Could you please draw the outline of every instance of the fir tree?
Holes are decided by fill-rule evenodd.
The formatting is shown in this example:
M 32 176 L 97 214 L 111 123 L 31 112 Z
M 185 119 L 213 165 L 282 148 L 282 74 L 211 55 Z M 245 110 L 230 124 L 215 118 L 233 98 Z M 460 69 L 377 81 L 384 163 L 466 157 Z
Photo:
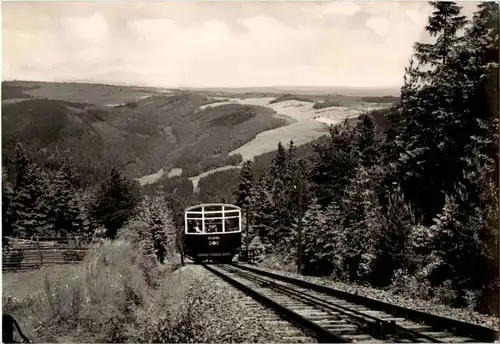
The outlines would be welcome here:
M 274 159 L 273 160 L 271 167 L 271 172 L 275 177 L 280 179 L 283 180 L 287 172 L 287 163 L 286 165 L 287 159 L 287 155 L 286 151 L 281 142 L 279 142 L 278 145 L 277 153 Z
M 255 192 L 255 203 L 253 209 L 252 216 L 253 223 L 252 228 L 252 232 L 260 237 L 265 245 L 270 242 L 269 241 L 275 234 L 275 230 L 279 224 L 279 220 L 276 214 L 275 209 L 274 199 L 272 191 L 272 182 L 269 178 L 268 174 L 266 172 L 261 178 L 256 185 Z
M 33 210 L 35 223 L 35 227 L 32 233 L 41 236 L 57 236 L 58 233 L 56 232 L 53 224 L 50 218 L 51 203 L 50 196 L 50 192 L 43 192 L 37 200 L 34 206 Z M 50 190 L 50 181 L 47 173 L 42 170 L 37 168 L 38 179 L 40 183 L 40 187 L 44 190 Z
M 69 161 L 65 161 L 55 176 L 51 184 L 51 188 L 47 195 L 50 202 L 48 209 L 48 221 L 55 232 L 59 235 L 77 235 L 83 229 L 83 225 L 80 212 L 81 210 L 78 198 L 78 194 L 75 185 L 76 176 L 76 171 L 71 165 Z
M 79 206 L 79 217 L 78 221 L 82 224 L 81 234 L 85 237 L 90 238 L 99 226 L 99 224 L 93 217 L 91 213 L 94 203 L 95 199 L 94 198 L 96 191 L 90 188 L 89 188 L 80 192 L 77 198 Z
M 358 150 L 360 153 L 360 162 L 364 167 L 369 168 L 373 166 L 378 162 L 379 154 L 378 148 L 378 143 L 376 139 L 376 134 L 377 126 L 375 120 L 370 114 L 366 114 L 361 117 L 361 121 L 358 125 Z
M 374 186 L 374 182 L 380 173 L 377 169 L 376 172 L 367 170 L 364 166 L 360 166 L 357 170 L 356 176 L 347 188 L 345 197 L 341 204 L 342 216 L 342 230 L 346 233 L 344 234 L 346 249 L 344 252 L 344 262 L 346 271 L 351 281 L 366 279 L 369 277 L 371 262 L 374 256 L 374 248 L 376 239 L 380 236 L 381 228 L 381 218 L 377 215 L 381 212 Z
M 328 141 L 314 146 L 315 155 L 313 158 L 313 165 L 311 173 L 311 182 L 312 180 L 315 195 L 318 199 L 319 204 L 324 207 L 334 201 L 339 201 L 343 196 L 345 189 L 355 172 L 355 168 L 358 163 L 359 155 L 356 149 L 356 130 L 346 122 L 341 126 L 330 127 L 330 136 Z
M 383 215 L 381 225 L 382 229 L 375 245 L 375 258 L 373 262 L 372 273 L 372 284 L 378 287 L 384 287 L 389 286 L 396 270 L 409 268 L 411 262 L 411 247 L 409 247 L 409 239 L 413 230 L 416 225 L 415 217 L 411 208 L 405 200 L 400 188 L 396 188 L 390 196 L 387 211 Z
M 345 262 L 346 252 L 349 248 L 349 244 L 346 236 L 347 232 L 343 227 L 343 215 L 340 203 L 334 202 L 326 207 L 324 211 L 324 215 L 326 219 L 325 225 L 323 229 L 324 237 L 320 242 L 317 242 L 317 249 L 324 266 L 331 269 L 331 274 L 337 278 L 344 280 L 348 278 L 345 269 Z M 320 245 L 323 245 L 322 250 Z
M 246 208 L 250 206 L 252 202 L 252 196 L 254 184 L 254 179 L 252 167 L 252 161 L 245 161 L 240 172 L 240 182 L 237 187 L 235 191 L 235 197 L 236 201 L 235 204 L 243 208 Z
M 29 160 L 23 147 L 21 144 L 17 144 L 13 162 L 14 174 L 13 192 L 9 207 L 12 221 L 11 226 L 13 234 L 17 236 L 31 236 L 40 232 L 41 229 L 47 229 L 46 207 L 46 191 L 48 188 L 48 178 L 47 174 L 40 170 L 38 166 Z
M 156 196 L 154 197 L 149 197 L 144 199 L 141 208 L 143 209 L 142 214 L 144 220 L 149 224 L 152 235 L 153 245 L 157 258 L 160 263 L 164 263 L 166 257 L 168 252 L 173 250 L 176 233 L 175 229 L 172 224 L 165 200 L 160 196 Z
M 466 25 L 467 21 L 465 16 L 461 15 L 461 7 L 454 2 L 448 1 L 430 1 L 429 3 L 434 9 L 427 25 L 426 29 L 432 37 L 436 37 L 436 43 L 415 43 L 415 54 L 419 61 L 424 64 L 428 64 L 432 67 L 434 67 L 446 64 L 447 58 L 452 50 L 461 41 L 457 35 L 458 31 Z
M 456 182 L 460 180 L 464 164 L 461 157 L 467 143 L 463 134 L 464 123 L 461 119 L 464 108 L 463 78 L 457 58 L 462 39 L 457 38 L 456 33 L 465 23 L 465 19 L 460 14 L 460 7 L 453 3 L 432 2 L 431 5 L 437 9 L 429 19 L 428 32 L 438 38 L 436 44 L 415 44 L 415 55 L 421 66 L 427 64 L 432 65 L 430 70 L 420 69 L 411 64 L 406 72 L 405 85 L 402 90 L 401 102 L 394 117 L 398 121 L 397 128 L 398 133 L 395 139 L 397 148 L 392 150 L 398 155 L 397 165 L 392 170 L 397 176 L 407 199 L 411 202 L 418 217 L 422 216 L 425 224 L 432 224 L 432 219 L 440 210 L 444 203 L 444 194 L 452 191 Z M 425 82 L 421 84 L 422 76 Z
M 498 69 L 499 43 L 499 5 L 495 2 L 485 2 L 478 5 L 478 10 L 474 15 L 471 27 L 466 32 L 467 45 L 462 49 L 461 59 L 467 59 L 467 66 L 463 69 L 468 81 L 463 87 L 467 96 L 465 107 L 470 109 L 464 121 L 464 127 L 467 131 L 463 133 L 472 140 L 467 148 L 468 156 L 475 155 L 479 158 L 482 164 L 490 165 L 494 167 L 491 171 L 491 176 L 498 187 L 499 168 L 498 163 L 498 140 L 499 102 L 498 98 L 499 94 L 498 83 L 499 78 Z M 474 171 L 474 166 L 468 165 Z
M 104 226 L 107 230 L 106 237 L 114 239 L 119 228 L 135 214 L 137 204 L 139 200 L 139 196 L 135 194 L 132 186 L 130 182 L 122 176 L 116 168 L 112 168 L 110 176 L 108 180 L 102 183 L 97 195 L 95 204 L 92 208 L 91 213 L 95 220 Z
M 265 213 L 259 215 L 257 208 L 255 220 L 260 232 L 265 230 L 267 239 L 276 244 L 283 239 L 291 234 L 291 229 L 290 225 L 293 220 L 290 211 L 290 199 L 289 199 L 292 178 L 290 171 L 289 157 L 281 142 L 278 145 L 277 153 L 269 168 L 262 177 L 259 183 L 260 192 L 256 196 L 256 204 L 261 201 L 259 209 Z
M 2 240 L 3 246 L 8 245 L 8 241 L 7 237 L 11 237 L 14 233 L 12 225 L 14 221 L 13 220 L 13 215 L 11 205 L 12 199 L 13 201 L 14 191 L 13 186 L 7 178 L 7 174 L 5 168 L 3 168 L 2 173 Z
M 314 274 L 330 272 L 332 267 L 326 266 L 321 258 L 324 248 L 321 246 L 324 244 L 325 234 L 323 230 L 325 226 L 326 219 L 321 208 L 316 199 L 313 199 L 304 215 L 303 222 L 303 239 L 304 237 L 303 254 L 304 268 L 303 272 L 306 274 Z

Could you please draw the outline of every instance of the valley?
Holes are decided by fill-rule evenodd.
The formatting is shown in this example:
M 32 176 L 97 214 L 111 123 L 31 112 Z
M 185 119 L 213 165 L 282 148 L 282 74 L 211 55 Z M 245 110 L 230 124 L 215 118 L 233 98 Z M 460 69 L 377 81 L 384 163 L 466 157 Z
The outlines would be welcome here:
M 121 168 L 128 177 L 137 181 L 141 186 L 150 185 L 166 179 L 187 178 L 193 185 L 193 191 L 197 193 L 200 180 L 210 175 L 240 168 L 244 161 L 275 151 L 279 142 L 287 145 L 292 139 L 296 146 L 304 145 L 326 135 L 329 125 L 335 125 L 347 119 L 354 120 L 363 112 L 389 107 L 391 103 L 383 103 L 392 97 L 380 96 L 377 103 L 364 101 L 366 97 L 323 94 L 287 94 L 273 93 L 269 90 L 248 92 L 168 89 L 110 85 L 16 81 L 2 83 L 3 132 L 4 156 L 9 156 L 9 152 L 17 140 L 25 142 L 34 156 L 47 155 L 49 160 L 61 156 L 67 156 L 77 163 L 81 174 L 93 174 L 89 181 L 97 181 L 112 165 Z
M 308 101 L 293 99 L 280 101 L 280 97 L 264 97 L 247 98 L 211 96 L 216 102 L 200 106 L 200 110 L 208 109 L 231 104 L 261 106 L 266 107 L 274 111 L 276 117 L 285 119 L 289 121 L 287 125 L 277 128 L 261 132 L 252 140 L 230 152 L 229 155 L 241 154 L 243 161 L 252 160 L 256 156 L 275 151 L 279 142 L 287 143 L 293 140 L 294 144 L 298 146 L 305 144 L 325 135 L 328 131 L 328 126 L 338 124 L 347 119 L 354 120 L 361 114 L 368 111 L 390 107 L 391 103 L 378 103 L 356 102 L 359 98 L 352 99 L 344 104 L 336 101 L 335 106 L 318 107 L 314 105 L 333 103 L 332 101 L 317 102 L 311 97 Z M 199 179 L 210 174 L 240 167 L 242 163 L 236 166 L 225 166 L 206 171 L 197 176 L 188 178 L 193 182 L 193 186 L 196 191 Z M 165 174 L 159 172 L 136 179 L 141 183 L 153 183 Z

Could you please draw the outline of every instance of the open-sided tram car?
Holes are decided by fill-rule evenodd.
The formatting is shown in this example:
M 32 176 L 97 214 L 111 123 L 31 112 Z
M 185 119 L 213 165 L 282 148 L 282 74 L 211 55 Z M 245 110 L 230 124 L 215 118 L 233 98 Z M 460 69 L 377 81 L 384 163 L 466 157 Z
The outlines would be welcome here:
M 241 245 L 241 208 L 237 206 L 228 204 L 202 204 L 190 207 L 185 210 L 185 223 L 184 248 L 185 254 L 197 262 L 208 260 L 227 263 L 232 261 L 233 257 L 239 252 Z

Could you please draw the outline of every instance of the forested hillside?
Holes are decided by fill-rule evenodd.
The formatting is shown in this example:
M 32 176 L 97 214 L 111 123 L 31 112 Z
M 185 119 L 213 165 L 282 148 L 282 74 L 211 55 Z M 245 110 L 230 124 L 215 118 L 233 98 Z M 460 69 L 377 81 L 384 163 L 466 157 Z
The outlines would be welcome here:
M 459 6 L 451 2 L 431 2 L 433 10 L 426 29 L 434 39 L 433 43 L 415 43 L 413 56 L 406 70 L 400 100 L 388 110 L 382 134 L 371 114 L 363 117 L 357 126 L 343 125 L 331 128 L 329 136 L 314 146 L 314 152 L 307 158 L 299 158 L 295 148 L 280 145 L 276 154 L 262 174 L 261 167 L 246 163 L 241 171 L 240 182 L 233 192 L 237 204 L 250 209 L 252 248 L 263 250 L 265 257 L 278 251 L 283 264 L 296 263 L 298 232 L 302 203 L 303 273 L 333 276 L 337 279 L 384 288 L 426 299 L 433 299 L 459 307 L 471 306 L 484 313 L 498 313 L 498 120 L 498 4 L 493 2 L 480 3 L 471 21 L 461 15 Z
M 215 101 L 208 98 L 190 93 L 180 93 L 161 95 L 152 95 L 135 100 L 132 95 L 122 95 L 116 85 L 117 99 L 130 99 L 126 103 L 108 106 L 92 104 L 93 98 L 84 103 L 55 99 L 34 98 L 26 94 L 26 87 L 7 85 L 2 85 L 8 96 L 23 97 L 2 105 L 2 145 L 3 165 L 8 168 L 17 142 L 23 143 L 27 155 L 51 175 L 57 172 L 60 158 L 67 158 L 71 160 L 86 184 L 93 185 L 103 180 L 113 166 L 123 171 L 128 178 L 136 178 L 153 173 L 161 169 L 182 168 L 184 175 L 192 176 L 216 167 L 241 163 L 241 156 L 228 156 L 229 152 L 251 140 L 260 132 L 285 125 L 285 120 L 274 117 L 271 110 L 257 106 L 244 106 L 236 104 L 203 109 L 199 108 Z M 83 88 L 100 102 L 104 96 L 87 85 L 91 91 Z

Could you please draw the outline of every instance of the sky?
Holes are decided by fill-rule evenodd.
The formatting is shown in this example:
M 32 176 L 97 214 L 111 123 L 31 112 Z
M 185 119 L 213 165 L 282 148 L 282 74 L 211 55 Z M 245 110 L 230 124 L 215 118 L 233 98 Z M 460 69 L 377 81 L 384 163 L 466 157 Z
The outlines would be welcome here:
M 165 87 L 330 86 L 359 87 L 397 87 L 402 85 L 404 70 L 412 53 L 413 42 L 429 41 L 425 29 L 432 8 L 425 2 L 385 2 L 379 1 L 347 2 L 178 2 L 2 2 L 2 80 L 73 81 Z M 477 2 L 461 2 L 465 14 L 471 15 Z

